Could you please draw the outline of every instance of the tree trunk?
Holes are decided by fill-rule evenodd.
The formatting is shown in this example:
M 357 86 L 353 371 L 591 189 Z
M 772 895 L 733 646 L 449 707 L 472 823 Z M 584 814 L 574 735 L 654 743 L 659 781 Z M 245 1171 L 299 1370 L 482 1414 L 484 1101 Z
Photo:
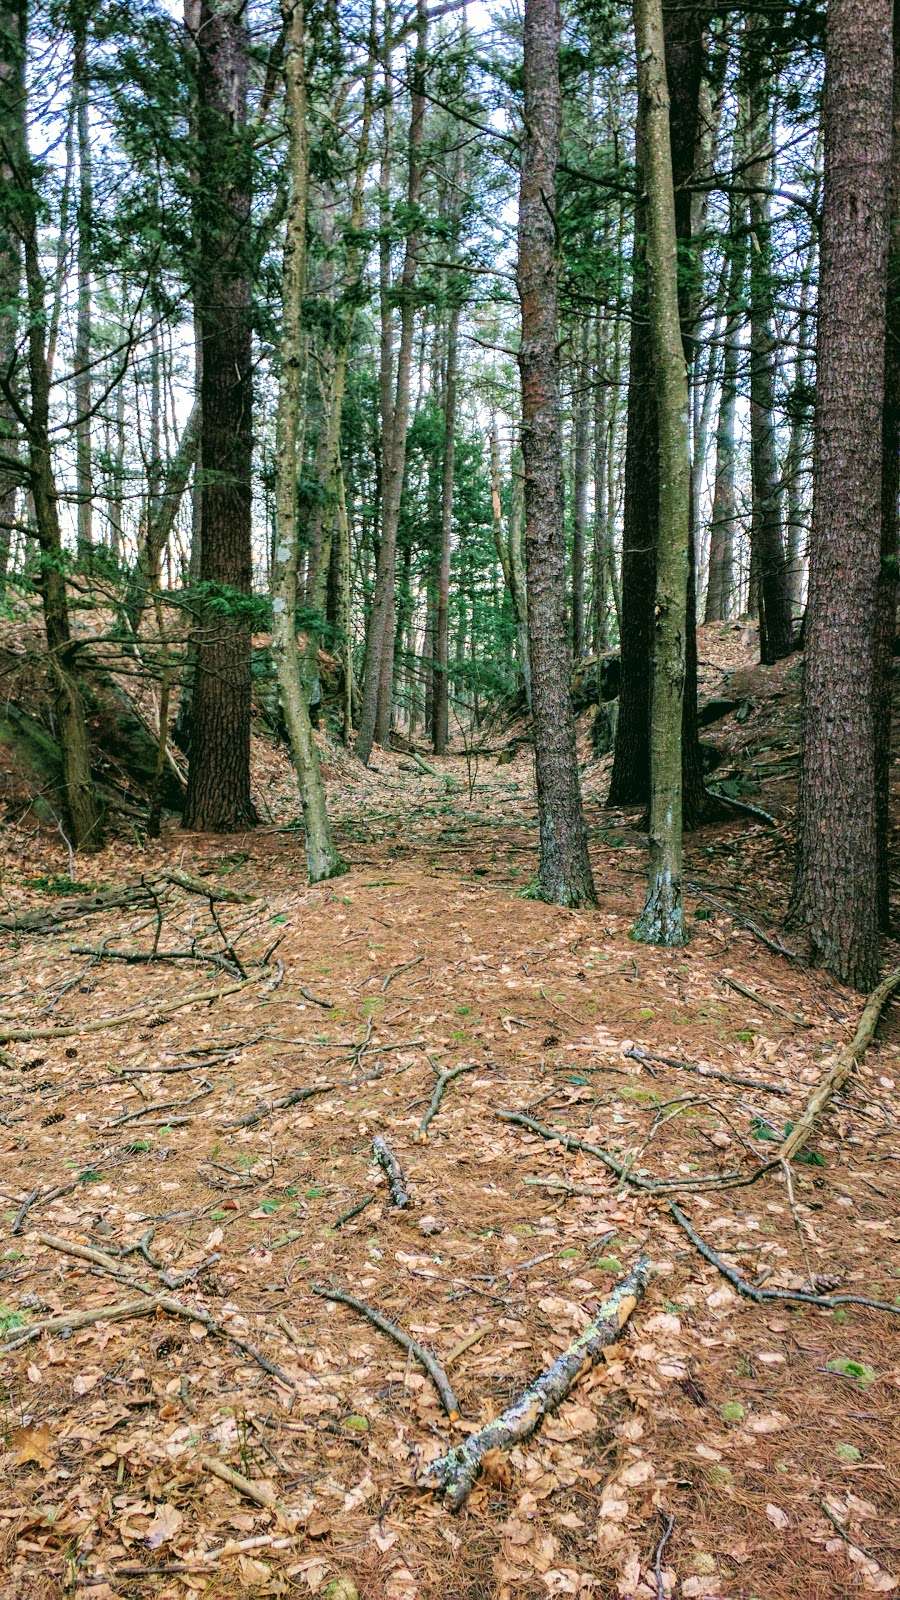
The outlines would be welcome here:
M 595 655 L 607 647 L 609 635 L 609 621 L 607 611 L 609 560 L 607 548 L 607 480 L 609 445 L 607 418 L 609 387 L 604 317 L 598 312 L 595 326 L 593 467 L 594 487 L 594 509 L 592 563 L 591 648 Z
M 186 422 L 174 456 L 168 466 L 160 487 L 150 507 L 144 535 L 139 544 L 136 563 L 129 578 L 125 603 L 125 611 L 130 630 L 136 635 L 139 630 L 142 614 L 152 591 L 159 584 L 161 556 L 172 533 L 179 508 L 194 466 L 200 429 L 200 406 L 195 402 Z
M 0 596 L 5 591 L 19 486 L 22 478 L 22 468 L 18 466 L 20 447 L 15 402 L 19 400 L 13 367 L 19 333 L 22 253 L 20 231 L 9 199 L 15 188 L 14 154 L 21 140 L 21 98 L 24 93 L 25 44 L 25 0 L 6 0 L 0 15 L 0 189 L 6 198 L 0 200 L 0 376 L 14 388 L 12 396 L 0 387 Z
M 522 145 L 518 242 L 518 285 L 521 307 L 521 340 L 519 357 L 522 397 L 522 443 L 524 462 L 526 567 L 540 853 L 536 894 L 546 901 L 572 906 L 596 903 L 581 801 L 574 723 L 569 689 L 570 659 L 567 645 L 559 376 L 555 215 L 555 179 L 559 153 L 561 112 L 559 72 L 560 18 L 558 0 L 526 0 L 524 16 L 525 137 Z
M 440 550 L 436 603 L 433 723 L 434 729 L 433 747 L 435 755 L 445 755 L 449 737 L 449 595 L 454 478 L 458 348 L 460 306 L 455 301 L 450 308 L 448 323 L 444 393 L 444 427 L 442 452 Z
M 653 944 L 674 945 L 685 943 L 682 891 L 682 710 L 686 665 L 685 642 L 690 535 L 690 465 L 689 400 L 678 293 L 678 254 L 662 0 L 634 0 L 639 92 L 644 108 L 650 325 L 656 382 L 659 448 L 659 538 L 657 546 L 651 720 L 650 868 L 647 901 L 634 929 L 634 937 Z
M 891 932 L 890 881 L 891 766 L 892 750 L 894 670 L 893 656 L 897 614 L 898 572 L 898 501 L 900 494 L 900 0 L 894 0 L 893 130 L 891 168 L 891 205 L 887 289 L 886 362 L 883 430 L 882 530 L 877 605 L 875 672 L 877 883 L 879 924 L 883 932 Z
M 585 601 L 585 556 L 588 532 L 588 499 L 590 464 L 591 401 L 590 324 L 586 317 L 582 326 L 578 355 L 573 367 L 574 391 L 573 399 L 574 429 L 572 596 L 572 643 L 574 660 L 579 661 L 586 652 Z
M 878 975 L 878 865 L 876 784 L 875 665 L 882 509 L 882 442 L 892 114 L 892 0 L 832 0 L 827 21 L 824 114 L 824 201 L 821 242 L 810 592 L 805 647 L 805 722 L 799 797 L 799 843 L 793 916 L 805 929 L 813 960 L 856 989 L 871 989 Z
M 410 397 L 410 384 L 416 312 L 414 292 L 421 238 L 417 218 L 423 172 L 422 158 L 425 118 L 425 74 L 427 35 L 427 15 L 424 0 L 417 0 L 417 35 L 413 69 L 412 98 L 408 150 L 407 204 L 410 221 L 400 285 L 400 338 L 397 359 L 396 386 L 386 415 L 384 390 L 382 396 L 382 431 L 383 447 L 381 533 L 369 627 L 359 727 L 355 753 L 367 765 L 374 742 L 386 743 L 389 734 L 396 616 L 395 599 L 397 535 L 404 477 Z M 382 375 L 384 379 L 385 352 L 383 342 Z
M 757 582 L 761 662 L 770 664 L 788 655 L 793 647 L 793 626 L 782 527 L 782 496 L 777 453 L 775 390 L 777 347 L 769 190 L 773 182 L 773 118 L 770 85 L 763 75 L 765 68 L 755 65 L 749 91 L 748 159 L 746 165 L 751 234 L 750 271 L 750 417 L 752 494 L 751 547 Z M 747 24 L 747 41 L 761 24 L 751 17 Z
M 281 370 L 278 403 L 276 457 L 276 539 L 272 569 L 273 653 L 303 815 L 308 876 L 311 884 L 333 877 L 345 869 L 332 841 L 316 745 L 312 735 L 307 692 L 296 637 L 298 543 L 297 488 L 300 463 L 298 457 L 303 391 L 302 310 L 306 273 L 306 235 L 308 174 L 304 48 L 305 32 L 302 0 L 282 0 L 286 33 L 284 54 L 285 108 L 288 133 L 287 194 L 282 290 Z
M 199 578 L 203 587 L 192 700 L 190 758 L 184 825 L 188 829 L 227 832 L 241 831 L 257 821 L 250 793 L 250 625 L 244 600 L 252 590 L 251 512 L 252 422 L 252 373 L 250 272 L 251 154 L 246 127 L 247 41 L 244 13 L 227 0 L 201 0 L 197 38 L 198 196 L 199 263 L 196 290 L 202 346 L 201 406 L 202 530 Z
M 734 577 L 734 550 L 737 515 L 736 477 L 736 418 L 741 352 L 740 336 L 745 319 L 746 235 L 745 230 L 746 202 L 733 191 L 729 200 L 729 248 L 730 253 L 722 379 L 716 438 L 716 455 L 710 538 L 710 549 L 705 614 L 706 623 L 725 621 L 730 614 Z M 733 165 L 737 165 L 742 145 L 736 134 L 732 155 Z M 738 128 L 741 122 L 741 111 L 739 107 Z
M 787 502 L 787 547 L 788 581 L 793 620 L 797 621 L 802 617 L 805 586 L 805 573 L 808 557 L 808 530 L 805 509 L 804 479 L 807 463 L 811 414 L 811 397 L 809 348 L 813 329 L 812 277 L 817 251 L 817 233 L 812 229 L 807 247 L 800 282 L 800 307 L 797 330 L 797 349 L 791 407 L 791 424 L 785 467 Z M 816 182 L 813 200 L 814 213 L 818 214 L 818 182 Z
M 80 562 L 89 564 L 93 548 L 93 502 L 91 423 L 92 392 L 91 361 L 92 334 L 91 279 L 93 206 L 91 135 L 89 120 L 89 88 L 87 66 L 87 12 L 80 3 L 76 8 L 74 30 L 73 90 L 76 106 L 79 186 L 77 213 L 77 289 L 74 384 L 77 512 L 77 549 Z

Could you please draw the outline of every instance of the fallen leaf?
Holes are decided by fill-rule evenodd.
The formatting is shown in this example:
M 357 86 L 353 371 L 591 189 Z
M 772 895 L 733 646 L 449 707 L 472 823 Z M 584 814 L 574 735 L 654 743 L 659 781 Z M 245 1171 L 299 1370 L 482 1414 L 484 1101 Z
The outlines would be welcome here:
M 164 1502 L 158 1509 L 147 1531 L 145 1542 L 151 1550 L 155 1550 L 174 1539 L 180 1530 L 183 1522 L 183 1514 L 173 1505 Z
M 790 1520 L 786 1513 L 779 1507 L 769 1502 L 765 1507 L 766 1516 L 773 1526 L 780 1530 L 787 1528 Z
M 36 1424 L 29 1427 L 24 1427 L 14 1431 L 10 1441 L 14 1450 L 16 1464 L 21 1465 L 33 1462 L 44 1468 L 50 1467 L 52 1460 L 50 1428 L 45 1424 Z

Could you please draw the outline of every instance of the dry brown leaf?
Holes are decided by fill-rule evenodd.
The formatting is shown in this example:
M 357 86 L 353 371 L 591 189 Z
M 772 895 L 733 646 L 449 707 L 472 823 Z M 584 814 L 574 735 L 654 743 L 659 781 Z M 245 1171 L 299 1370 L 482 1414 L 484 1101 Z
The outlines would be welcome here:
M 11 1437 L 11 1443 L 14 1451 L 16 1464 L 21 1466 L 32 1462 L 46 1469 L 52 1464 L 53 1456 L 51 1445 L 52 1436 L 49 1427 L 45 1424 L 36 1424 L 16 1430 Z

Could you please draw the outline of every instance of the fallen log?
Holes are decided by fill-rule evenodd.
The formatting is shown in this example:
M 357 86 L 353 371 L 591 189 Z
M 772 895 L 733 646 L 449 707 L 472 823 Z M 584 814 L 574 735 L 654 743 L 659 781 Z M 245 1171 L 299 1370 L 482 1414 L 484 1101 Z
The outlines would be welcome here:
M 830 1066 L 809 1098 L 803 1111 L 780 1147 L 779 1160 L 786 1161 L 793 1159 L 809 1139 L 818 1118 L 834 1096 L 842 1088 L 871 1043 L 883 1011 L 900 986 L 900 967 L 886 977 L 868 997 L 852 1041 L 829 1058 Z
M 602 1350 L 616 1343 L 622 1330 L 643 1294 L 650 1276 L 650 1262 L 642 1256 L 599 1307 L 595 1317 L 573 1343 L 500 1416 L 429 1465 L 419 1483 L 442 1495 L 449 1510 L 457 1510 L 463 1505 L 480 1474 L 485 1457 L 492 1451 L 507 1451 L 524 1442 L 538 1429 L 544 1417 L 558 1409 L 581 1374 L 595 1364 Z

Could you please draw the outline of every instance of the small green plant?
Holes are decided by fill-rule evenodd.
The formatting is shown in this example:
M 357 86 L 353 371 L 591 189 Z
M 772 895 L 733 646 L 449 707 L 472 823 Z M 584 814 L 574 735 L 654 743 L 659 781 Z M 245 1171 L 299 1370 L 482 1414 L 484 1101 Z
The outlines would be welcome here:
M 77 893 L 89 893 L 96 892 L 97 886 L 90 883 L 75 880 L 65 874 L 42 875 L 25 879 L 25 886 L 50 895 L 65 895 Z
M 25 1326 L 25 1320 L 21 1313 L 0 1302 L 0 1337 L 5 1337 Z
M 872 1385 L 876 1380 L 877 1375 L 874 1369 L 866 1363 L 849 1358 L 835 1357 L 828 1360 L 826 1364 L 826 1370 L 853 1379 L 864 1389 Z

